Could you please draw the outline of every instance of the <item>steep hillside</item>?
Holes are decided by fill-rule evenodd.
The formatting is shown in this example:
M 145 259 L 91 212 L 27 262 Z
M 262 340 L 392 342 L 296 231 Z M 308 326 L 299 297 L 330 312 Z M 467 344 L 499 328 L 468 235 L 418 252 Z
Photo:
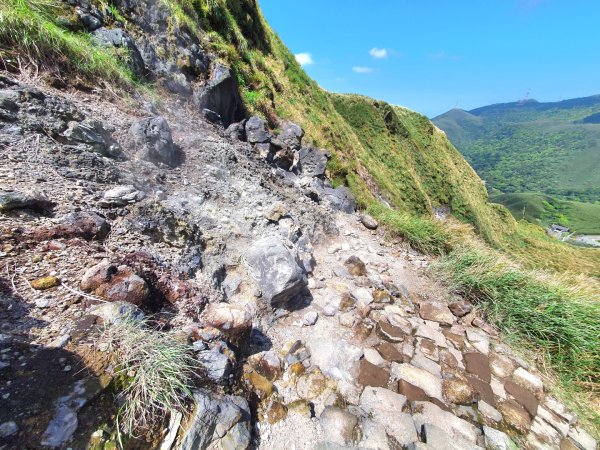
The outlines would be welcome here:
M 541 103 L 534 100 L 486 106 L 469 111 L 452 110 L 433 119 L 434 123 L 442 129 L 485 181 L 492 192 L 502 193 L 540 192 L 560 198 L 594 203 L 600 200 L 600 175 L 597 169 L 600 164 L 600 127 L 596 119 L 600 110 L 600 95 L 549 103 Z

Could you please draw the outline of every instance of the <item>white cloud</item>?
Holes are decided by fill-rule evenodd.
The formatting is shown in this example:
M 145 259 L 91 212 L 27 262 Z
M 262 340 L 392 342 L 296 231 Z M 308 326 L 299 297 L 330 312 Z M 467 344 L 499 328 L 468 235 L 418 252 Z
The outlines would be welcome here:
M 384 48 L 379 49 L 381 48 L 373 47 L 369 52 L 370 55 L 374 58 L 379 58 L 377 59 L 383 58 L 387 58 L 388 54 L 388 50 Z
M 360 66 L 355 66 L 352 68 L 353 72 L 358 73 L 364 74 L 365 73 L 369 73 L 373 72 L 374 69 L 370 67 Z
M 294 55 L 297 62 L 302 66 L 314 64 L 314 61 L 311 54 L 309 53 L 299 53 Z

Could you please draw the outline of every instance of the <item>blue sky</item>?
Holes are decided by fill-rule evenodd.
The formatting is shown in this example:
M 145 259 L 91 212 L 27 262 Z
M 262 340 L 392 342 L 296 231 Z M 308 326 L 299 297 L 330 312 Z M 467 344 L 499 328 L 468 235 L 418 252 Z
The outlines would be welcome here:
M 359 93 L 411 108 L 432 117 L 456 106 L 466 110 L 493 103 L 519 100 L 527 95 L 540 101 L 551 101 L 600 94 L 600 0 L 381 0 L 377 1 L 339 0 L 258 0 L 267 20 L 294 54 L 309 54 L 300 57 L 308 74 L 326 89 L 336 92 Z

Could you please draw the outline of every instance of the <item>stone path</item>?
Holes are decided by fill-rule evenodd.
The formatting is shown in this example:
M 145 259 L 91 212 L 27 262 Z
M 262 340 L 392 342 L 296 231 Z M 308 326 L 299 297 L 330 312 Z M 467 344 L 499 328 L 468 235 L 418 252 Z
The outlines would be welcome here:
M 310 303 L 271 324 L 266 333 L 274 344 L 270 350 L 253 355 L 244 367 L 246 383 L 257 393 L 259 417 L 257 447 L 263 449 L 328 449 L 349 448 L 372 449 L 510 449 L 514 448 L 547 449 L 596 449 L 596 441 L 577 425 L 577 418 L 555 399 L 546 394 L 543 381 L 536 369 L 518 357 L 502 342 L 494 329 L 477 316 L 466 302 L 445 303 L 432 281 L 421 276 L 418 269 L 428 264 L 422 256 L 383 245 L 378 233 L 367 230 L 352 216 L 340 214 L 338 218 L 339 238 L 315 248 L 317 267 L 309 284 L 312 296 Z

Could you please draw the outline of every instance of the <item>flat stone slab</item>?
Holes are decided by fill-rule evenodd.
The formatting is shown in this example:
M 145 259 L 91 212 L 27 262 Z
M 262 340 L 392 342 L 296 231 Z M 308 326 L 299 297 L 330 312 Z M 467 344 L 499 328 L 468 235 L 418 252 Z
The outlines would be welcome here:
M 418 401 L 412 403 L 413 418 L 416 427 L 419 431 L 423 425 L 428 424 L 435 425 L 443 431 L 453 437 L 459 437 L 475 445 L 482 433 L 477 427 L 449 412 L 443 410 L 434 404 L 429 402 L 422 402 Z
M 467 372 L 475 375 L 485 382 L 489 383 L 491 380 L 491 373 L 489 365 L 489 358 L 482 353 L 476 352 L 468 352 L 463 354 L 464 359 Z
M 442 382 L 441 378 L 437 377 L 426 370 L 404 363 L 400 364 L 392 363 L 391 370 L 391 376 L 393 380 L 404 380 L 413 385 L 421 389 L 426 393 L 428 397 L 432 397 L 437 399 L 442 402 L 444 401 L 442 393 Z
M 364 359 L 359 362 L 359 372 L 358 381 L 360 385 L 367 386 L 380 387 L 387 388 L 389 380 L 390 374 L 387 369 L 377 366 Z
M 429 320 L 440 323 L 450 325 L 454 324 L 455 317 L 450 310 L 445 304 L 437 302 L 429 302 L 425 303 L 421 303 L 419 309 L 419 313 L 421 317 L 425 320 Z

